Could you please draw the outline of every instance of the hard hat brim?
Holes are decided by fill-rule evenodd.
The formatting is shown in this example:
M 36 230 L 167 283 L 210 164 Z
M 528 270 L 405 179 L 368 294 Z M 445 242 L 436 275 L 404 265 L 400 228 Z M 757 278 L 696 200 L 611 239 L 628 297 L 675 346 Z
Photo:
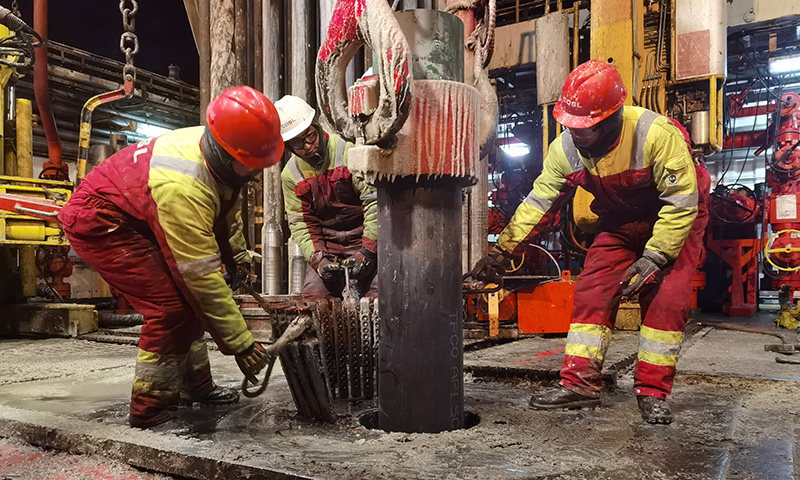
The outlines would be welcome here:
M 594 126 L 610 116 L 623 106 L 621 104 L 614 109 L 595 116 L 586 116 L 574 115 L 566 112 L 563 107 L 561 102 L 559 101 L 555 106 L 553 110 L 553 117 L 563 126 L 567 128 L 573 128 L 578 129 L 585 128 L 589 128 Z
M 282 138 L 284 142 L 289 141 L 297 137 L 305 131 L 313 122 L 314 118 L 313 117 L 304 120 L 295 127 L 288 131 L 282 134 Z

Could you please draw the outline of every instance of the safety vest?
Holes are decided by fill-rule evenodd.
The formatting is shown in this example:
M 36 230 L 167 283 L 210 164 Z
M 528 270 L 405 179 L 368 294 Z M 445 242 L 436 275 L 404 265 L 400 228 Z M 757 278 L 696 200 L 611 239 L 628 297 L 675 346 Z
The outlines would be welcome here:
M 533 188 L 498 239 L 498 246 L 506 252 L 520 253 L 529 240 L 549 227 L 563 204 L 578 185 L 595 196 L 591 209 L 600 217 L 600 230 L 612 231 L 626 223 L 637 221 L 650 222 L 653 226 L 653 233 L 645 247 L 662 254 L 668 259 L 676 259 L 697 215 L 698 193 L 694 163 L 688 151 L 683 135 L 666 117 L 640 107 L 624 107 L 622 130 L 619 143 L 605 157 L 585 159 L 578 151 L 568 130 L 551 143 L 542 173 L 535 181 Z
M 200 145 L 204 126 L 176 130 L 156 138 L 151 138 L 125 148 L 94 168 L 79 187 L 110 201 L 134 220 L 147 225 L 153 233 L 166 260 L 173 278 L 192 307 L 203 320 L 224 353 L 238 353 L 254 342 L 220 269 L 223 261 L 215 231 L 227 230 L 234 263 L 248 262 L 239 204 L 240 194 L 216 178 L 204 160 Z M 229 228 L 219 229 L 220 222 Z
M 333 134 L 329 134 L 322 165 L 317 169 L 299 157 L 293 156 L 287 163 L 281 174 L 285 207 L 292 236 L 306 259 L 314 265 L 324 256 L 341 256 L 348 247 L 359 243 L 372 252 L 377 252 L 377 193 L 361 176 L 353 176 L 347 167 L 348 150 L 354 145 Z

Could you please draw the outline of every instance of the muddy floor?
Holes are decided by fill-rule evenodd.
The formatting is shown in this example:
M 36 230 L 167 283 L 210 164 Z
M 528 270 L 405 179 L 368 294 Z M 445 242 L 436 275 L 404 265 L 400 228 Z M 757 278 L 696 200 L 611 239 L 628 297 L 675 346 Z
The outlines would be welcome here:
M 464 363 L 481 366 L 465 376 L 465 408 L 481 420 L 471 429 L 439 434 L 388 433 L 363 427 L 358 418 L 375 410 L 374 401 L 338 402 L 339 419 L 333 425 L 316 424 L 298 418 L 286 381 L 279 371 L 274 374 L 268 390 L 261 398 L 243 399 L 232 408 L 181 408 L 178 421 L 155 432 L 138 431 L 125 425 L 136 347 L 75 340 L 0 340 L 0 436 L 47 445 L 79 453 L 93 452 L 136 466 L 162 466 L 161 472 L 195 478 L 453 479 L 713 479 L 791 479 L 798 474 L 794 461 L 800 411 L 800 366 L 779 364 L 763 347 L 777 338 L 698 327 L 686 342 L 671 402 L 677 419 L 671 426 L 653 426 L 642 423 L 633 393 L 632 362 L 636 354 L 636 335 L 622 334 L 612 344 L 616 369 L 607 373 L 611 385 L 598 409 L 546 412 L 531 411 L 526 405 L 531 394 L 557 377 L 558 364 L 553 355 L 563 345 L 564 339 L 537 339 L 489 347 L 495 350 L 467 353 Z M 212 365 L 217 383 L 235 387 L 241 377 L 233 360 L 211 351 Z M 514 375 L 493 375 L 511 364 Z

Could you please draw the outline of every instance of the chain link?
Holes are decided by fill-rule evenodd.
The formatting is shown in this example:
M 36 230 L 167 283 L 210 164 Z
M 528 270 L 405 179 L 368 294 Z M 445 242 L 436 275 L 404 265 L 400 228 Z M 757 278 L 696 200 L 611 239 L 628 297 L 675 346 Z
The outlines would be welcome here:
M 134 65 L 134 57 L 139 51 L 139 42 L 138 37 L 135 33 L 135 18 L 139 8 L 137 0 L 120 0 L 119 7 L 122 17 L 124 31 L 120 38 L 120 50 L 125 56 L 125 65 L 123 69 L 123 75 L 126 79 L 130 76 L 131 80 L 135 80 L 136 72 Z M 131 6 L 128 7 L 129 2 Z
M 12 9 L 11 7 L 12 12 L 15 16 L 20 17 L 21 15 L 18 4 L 18 0 L 13 0 L 12 3 Z

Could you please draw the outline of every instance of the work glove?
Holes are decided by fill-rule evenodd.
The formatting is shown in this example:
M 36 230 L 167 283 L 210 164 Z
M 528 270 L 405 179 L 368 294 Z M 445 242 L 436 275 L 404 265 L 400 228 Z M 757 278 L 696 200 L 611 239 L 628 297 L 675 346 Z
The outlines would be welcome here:
M 350 268 L 350 277 L 359 280 L 370 278 L 375 272 L 377 265 L 377 254 L 370 251 L 363 247 L 356 254 L 344 260 L 341 264 L 344 267 Z
M 659 283 L 661 270 L 667 263 L 667 259 L 661 253 L 646 249 L 641 257 L 626 271 L 626 276 L 620 285 L 628 285 L 623 289 L 622 296 L 629 296 L 638 293 L 644 285 Z
M 495 247 L 486 255 L 477 262 L 473 269 L 469 272 L 469 276 L 475 279 L 487 284 L 491 283 L 496 284 L 500 283 L 510 263 L 510 259 L 506 257 L 505 252 Z
M 254 385 L 258 383 L 257 374 L 268 365 L 270 359 L 268 354 L 262 345 L 258 342 L 254 342 L 247 349 L 235 355 L 235 359 L 237 364 L 247 380 Z
M 226 271 L 223 275 L 223 279 L 227 282 L 226 283 L 234 292 L 245 285 L 249 280 L 250 273 L 249 272 L 249 266 L 245 265 L 237 265 L 236 269 L 231 273 Z
M 340 263 L 333 261 L 326 257 L 323 257 L 317 266 L 316 270 L 318 274 L 322 280 L 327 281 L 331 280 L 339 276 L 343 275 L 343 271 L 342 266 Z

